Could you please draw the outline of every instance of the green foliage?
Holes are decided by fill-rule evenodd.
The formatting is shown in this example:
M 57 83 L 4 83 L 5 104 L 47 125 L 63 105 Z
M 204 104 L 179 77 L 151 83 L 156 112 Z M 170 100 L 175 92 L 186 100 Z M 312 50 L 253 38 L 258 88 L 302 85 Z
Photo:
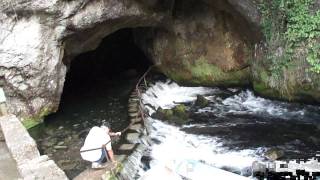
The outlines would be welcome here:
M 311 44 L 309 48 L 309 53 L 307 59 L 308 63 L 309 62 L 311 66 L 311 71 L 315 72 L 320 74 L 320 57 L 319 59 L 320 55 L 320 44 L 319 44 L 313 43 L 315 44 Z
M 260 5 L 263 16 L 262 24 L 264 33 L 268 44 L 272 48 L 284 47 L 285 50 L 283 54 L 277 55 L 272 54 L 267 57 L 272 61 L 271 71 L 277 74 L 283 70 L 283 69 L 288 67 L 296 49 L 302 46 L 306 46 L 308 50 L 307 60 L 311 66 L 311 71 L 318 73 L 320 73 L 320 52 L 319 54 L 320 46 L 316 43 L 320 38 L 320 9 L 313 13 L 310 9 L 313 4 L 313 0 L 266 0 Z M 274 48 L 271 52 L 275 52 Z

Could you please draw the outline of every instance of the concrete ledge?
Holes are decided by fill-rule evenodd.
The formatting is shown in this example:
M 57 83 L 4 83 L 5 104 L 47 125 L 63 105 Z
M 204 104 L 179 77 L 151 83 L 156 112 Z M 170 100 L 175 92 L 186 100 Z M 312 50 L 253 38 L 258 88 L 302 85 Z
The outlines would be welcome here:
M 11 115 L 7 116 L 0 117 L 0 125 L 7 144 L 9 150 L 13 157 L 17 162 L 18 165 L 26 162 L 27 161 L 31 160 L 40 156 L 40 154 L 37 148 L 37 144 L 36 143 L 30 136 L 27 131 L 21 123 L 15 116 Z
M 2 130 L 7 146 L 13 158 L 17 164 L 17 168 L 22 178 L 24 179 L 55 180 L 63 180 L 68 179 L 64 172 L 54 163 L 54 161 L 50 160 L 48 156 L 40 156 L 36 143 L 29 134 L 25 128 L 17 117 L 13 115 L 9 115 L 0 117 L 0 126 Z

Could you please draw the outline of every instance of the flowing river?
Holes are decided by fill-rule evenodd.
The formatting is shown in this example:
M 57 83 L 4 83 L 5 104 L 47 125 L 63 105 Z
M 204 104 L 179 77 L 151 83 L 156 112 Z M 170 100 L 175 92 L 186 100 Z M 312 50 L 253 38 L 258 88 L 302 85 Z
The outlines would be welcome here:
M 142 158 L 144 160 L 140 164 L 140 169 L 137 171 L 138 177 L 142 177 L 146 172 L 159 173 L 157 177 L 162 177 L 160 168 L 166 167 L 175 170 L 177 162 L 188 160 L 192 162 L 201 162 L 207 165 L 219 168 L 245 176 L 251 176 L 251 166 L 254 161 L 267 161 L 264 155 L 268 150 L 276 148 L 285 153 L 280 159 L 286 159 L 309 158 L 314 156 L 320 148 L 320 106 L 283 102 L 265 99 L 257 96 L 249 89 L 231 88 L 224 89 L 220 88 L 190 87 L 182 87 L 173 82 L 167 81 L 165 82 L 157 82 L 144 93 L 143 98 L 143 104 L 150 104 L 156 108 L 161 107 L 165 109 L 171 108 L 180 103 L 186 104 L 188 109 L 191 113 L 190 120 L 188 124 L 181 126 L 177 126 L 166 123 L 160 120 L 149 117 L 148 119 L 150 126 L 150 136 L 153 142 Z M 202 108 L 195 108 L 193 105 L 197 95 L 204 95 L 209 101 L 209 106 Z M 196 179 L 209 179 L 198 169 L 193 169 Z M 150 114 L 154 113 L 154 109 L 147 105 Z
M 129 172 L 133 179 L 140 179 L 150 172 L 161 178 L 163 166 L 175 170 L 178 161 L 199 162 L 245 176 L 250 177 L 252 161 L 267 161 L 264 154 L 269 150 L 275 148 L 279 149 L 285 153 L 280 159 L 287 159 L 306 158 L 314 156 L 320 148 L 320 106 L 283 102 L 265 99 L 257 96 L 249 89 L 229 88 L 182 87 L 168 80 L 166 81 L 156 81 L 142 96 L 150 115 L 159 107 L 166 109 L 172 108 L 180 103 L 184 103 L 190 113 L 189 122 L 182 126 L 169 124 L 161 120 L 147 117 L 151 145 L 142 140 L 141 142 L 147 144 L 147 149 L 137 153 L 136 160 L 131 166 L 135 173 Z M 78 151 L 82 144 L 87 133 L 92 126 L 99 125 L 103 119 L 110 122 L 115 130 L 120 130 L 127 126 L 128 122 L 127 115 L 127 104 L 128 96 L 137 80 L 135 77 L 131 79 L 121 77 L 102 82 L 98 87 L 89 85 L 84 89 L 76 89 L 67 90 L 61 104 L 60 109 L 57 113 L 48 117 L 43 125 L 29 131 L 37 141 L 40 151 L 51 156 L 70 178 L 74 177 L 90 165 L 81 159 Z M 209 100 L 208 106 L 203 108 L 197 108 L 193 105 L 197 95 L 202 95 Z M 209 178 L 199 169 L 192 169 L 196 180 Z M 117 150 L 117 144 L 113 148 Z

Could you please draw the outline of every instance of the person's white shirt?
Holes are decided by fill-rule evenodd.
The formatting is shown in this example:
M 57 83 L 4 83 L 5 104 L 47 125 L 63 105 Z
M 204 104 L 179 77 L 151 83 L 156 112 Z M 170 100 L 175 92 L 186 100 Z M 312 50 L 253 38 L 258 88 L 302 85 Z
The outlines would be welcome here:
M 84 144 L 81 148 L 80 151 L 84 151 L 85 150 L 99 148 L 106 144 L 106 150 L 112 150 L 111 141 L 110 137 L 106 131 L 102 127 L 94 126 L 89 132 L 85 140 Z M 102 154 L 102 147 L 101 149 L 83 152 L 80 153 L 82 158 L 85 160 L 92 162 L 98 161 L 101 158 Z

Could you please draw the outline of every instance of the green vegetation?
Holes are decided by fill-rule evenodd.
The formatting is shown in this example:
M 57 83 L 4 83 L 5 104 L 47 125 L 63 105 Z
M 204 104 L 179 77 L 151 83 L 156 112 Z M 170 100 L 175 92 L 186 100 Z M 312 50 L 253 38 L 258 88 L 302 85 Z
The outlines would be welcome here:
M 28 129 L 32 128 L 40 124 L 41 122 L 42 124 L 42 120 L 40 120 L 32 118 L 26 118 L 26 119 L 22 121 L 22 124 L 26 127 L 24 128 Z
M 45 116 L 51 113 L 52 111 L 52 109 L 50 108 L 45 108 L 41 109 L 39 113 L 35 115 L 28 117 L 24 118 L 24 121 L 23 119 L 22 124 L 26 127 L 24 128 L 28 129 L 32 128 L 38 125 L 43 122 L 43 120 L 44 116 Z
M 216 85 L 234 85 L 247 84 L 248 82 L 249 73 L 249 69 L 247 68 L 237 71 L 224 72 L 223 70 L 213 64 L 209 64 L 207 60 L 206 60 L 204 56 L 200 56 L 192 65 L 189 61 L 184 61 L 184 62 L 183 66 L 190 72 L 191 76 L 191 77 L 190 81 L 194 84 L 209 85 L 207 86 Z
M 260 5 L 263 16 L 262 23 L 264 32 L 269 48 L 271 48 L 270 52 L 277 52 L 273 54 L 269 53 L 266 58 L 272 62 L 270 69 L 273 76 L 278 75 L 286 68 L 290 67 L 292 58 L 294 58 L 296 50 L 302 47 L 307 49 L 308 51 L 306 59 L 311 66 L 310 70 L 316 73 L 320 73 L 320 47 L 319 43 L 320 37 L 320 10 L 312 10 L 314 0 L 270 0 L 268 1 L 264 0 Z M 278 48 L 282 46 L 282 50 Z
M 118 180 L 117 175 L 118 174 L 123 170 L 123 164 L 120 162 L 118 162 L 117 166 L 114 168 L 110 170 L 105 173 L 104 178 L 101 179 L 110 180 Z

